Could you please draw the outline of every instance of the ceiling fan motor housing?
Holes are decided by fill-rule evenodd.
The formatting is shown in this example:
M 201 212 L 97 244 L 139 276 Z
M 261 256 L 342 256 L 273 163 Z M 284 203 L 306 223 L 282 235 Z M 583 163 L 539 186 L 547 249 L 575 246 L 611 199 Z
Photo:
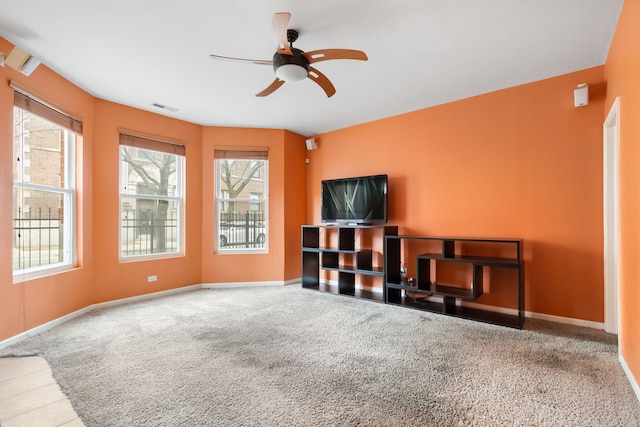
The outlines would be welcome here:
M 273 57 L 273 68 L 276 75 L 280 80 L 289 81 L 301 80 L 307 77 L 310 65 L 302 50 L 295 48 L 291 48 L 292 55 L 281 54 L 276 52 Z

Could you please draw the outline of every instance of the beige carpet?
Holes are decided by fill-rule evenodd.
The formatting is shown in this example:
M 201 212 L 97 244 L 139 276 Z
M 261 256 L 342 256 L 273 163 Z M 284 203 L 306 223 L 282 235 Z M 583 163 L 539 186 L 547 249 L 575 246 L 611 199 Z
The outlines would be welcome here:
M 93 312 L 3 350 L 0 355 L 40 354 L 46 358 L 58 382 L 87 426 L 560 426 L 640 426 L 640 406 L 618 362 L 615 337 L 600 331 L 527 320 L 523 331 L 306 290 L 296 286 L 243 289 L 199 290 Z

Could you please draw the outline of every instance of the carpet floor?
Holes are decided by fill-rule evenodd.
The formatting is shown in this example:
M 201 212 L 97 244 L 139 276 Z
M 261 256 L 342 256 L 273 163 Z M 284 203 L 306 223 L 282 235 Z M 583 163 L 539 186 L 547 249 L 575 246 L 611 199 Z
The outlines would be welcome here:
M 601 331 L 527 319 L 523 331 L 398 307 L 311 291 L 295 285 L 280 287 L 198 290 L 97 310 L 1 350 L 0 356 L 41 354 L 49 363 L 54 376 L 86 426 L 563 426 L 640 426 L 640 405 L 618 361 L 616 337 Z

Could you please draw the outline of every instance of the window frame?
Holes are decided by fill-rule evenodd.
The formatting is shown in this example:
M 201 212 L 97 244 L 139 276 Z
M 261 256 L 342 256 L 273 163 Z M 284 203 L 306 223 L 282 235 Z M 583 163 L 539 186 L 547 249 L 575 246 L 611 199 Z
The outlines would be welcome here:
M 118 260 L 122 263 L 180 257 L 185 256 L 185 247 L 186 223 L 185 219 L 186 175 L 186 158 L 184 145 L 157 139 L 120 132 L 119 157 L 119 189 L 118 222 Z M 177 213 L 176 222 L 176 251 L 127 255 L 123 254 L 123 199 L 128 199 L 157 201 L 167 201 L 170 205 L 175 204 Z M 129 185 L 127 171 L 124 167 L 123 152 L 124 148 L 133 148 L 176 156 L 176 178 L 174 195 L 160 195 L 137 193 L 126 193 L 126 186 Z M 138 151 L 134 159 L 138 159 L 140 151 Z
M 64 179 L 59 187 L 31 182 L 23 176 L 17 180 L 15 174 L 12 187 L 14 193 L 12 207 L 13 216 L 15 219 L 16 203 L 20 197 L 17 193 L 24 191 L 35 191 L 61 195 L 63 205 L 61 214 L 64 219 L 62 226 L 63 239 L 62 244 L 62 261 L 31 267 L 14 269 L 13 242 L 12 246 L 12 283 L 18 283 L 72 270 L 78 267 L 77 244 L 77 187 L 76 182 L 77 146 L 82 135 L 82 120 L 74 117 L 32 95 L 12 82 L 11 86 L 14 90 L 14 106 L 11 119 L 15 122 L 17 111 L 21 114 L 33 115 L 39 119 L 44 120 L 56 126 L 62 131 L 64 136 L 61 148 L 64 154 L 63 161 Z M 15 139 L 11 150 L 15 150 Z M 18 157 L 14 154 L 14 163 Z M 27 159 L 21 158 L 26 164 Z M 15 133 L 12 138 L 16 137 Z
M 251 200 L 249 208 L 250 211 L 260 211 L 260 209 L 256 210 L 253 208 L 257 205 L 260 206 L 262 201 L 265 199 L 262 197 L 263 192 L 259 193 L 254 192 L 250 192 L 250 200 Z
M 260 147 L 234 147 L 229 149 L 215 148 L 214 153 L 215 208 L 214 245 L 214 252 L 220 254 L 265 254 L 269 253 L 269 178 L 269 168 L 268 149 Z M 264 233 L 263 247 L 223 247 L 221 244 L 221 237 L 222 233 L 221 224 L 221 205 L 227 205 L 231 202 L 238 202 L 245 203 L 249 206 L 258 203 L 263 204 L 262 217 Z M 258 175 L 254 179 L 263 183 L 260 193 L 263 196 L 259 199 L 251 197 L 251 193 L 248 197 L 238 198 L 230 198 L 227 191 L 222 189 L 221 182 L 221 169 L 220 162 L 225 160 L 230 161 L 264 161 L 264 166 Z

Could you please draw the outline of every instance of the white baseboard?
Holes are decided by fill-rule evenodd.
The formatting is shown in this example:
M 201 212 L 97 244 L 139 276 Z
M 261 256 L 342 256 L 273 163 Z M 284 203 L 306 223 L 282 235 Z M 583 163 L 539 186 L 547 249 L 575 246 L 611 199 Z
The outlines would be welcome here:
M 540 313 L 528 311 L 525 311 L 525 318 L 529 318 L 542 320 L 571 325 L 604 330 L 604 323 L 584 320 Z M 486 305 L 464 301 L 463 300 L 462 305 L 467 307 L 480 309 L 493 312 L 517 316 L 519 310 Z
M 89 307 L 91 310 L 112 307 L 134 302 L 138 302 L 150 299 L 154 299 L 159 297 L 166 296 L 198 289 L 201 289 L 201 285 L 191 285 L 189 286 L 172 289 L 161 291 L 120 299 L 94 304 Z
M 639 402 L 640 402 L 640 386 L 635 378 L 632 373 L 626 362 L 626 361 L 622 355 L 623 354 L 619 354 L 619 360 L 624 371 L 634 391 Z
M 577 326 L 585 327 L 604 330 L 604 323 L 589 321 L 578 319 L 527 311 L 524 312 L 525 318 L 536 319 Z M 457 299 L 456 301 L 457 305 L 466 307 L 479 309 L 492 312 L 516 316 L 518 315 L 518 310 L 507 308 L 476 303 Z M 435 302 L 442 302 L 442 297 L 432 297 L 428 299 Z
M 93 310 L 92 306 L 89 306 L 58 318 L 46 323 L 30 329 L 20 334 L 7 339 L 0 342 L 0 350 L 33 336 L 51 329 L 75 318 L 88 313 Z
M 231 282 L 209 283 L 204 283 L 199 286 L 205 289 L 230 289 L 234 288 L 255 287 L 283 286 L 295 284 L 301 282 L 301 278 L 298 278 L 285 281 L 272 281 L 250 282 Z
M 567 324 L 571 325 L 603 330 L 606 328 L 604 322 L 597 322 L 565 317 L 558 316 L 532 312 L 525 312 L 525 316 L 536 319 L 549 321 L 559 323 Z

